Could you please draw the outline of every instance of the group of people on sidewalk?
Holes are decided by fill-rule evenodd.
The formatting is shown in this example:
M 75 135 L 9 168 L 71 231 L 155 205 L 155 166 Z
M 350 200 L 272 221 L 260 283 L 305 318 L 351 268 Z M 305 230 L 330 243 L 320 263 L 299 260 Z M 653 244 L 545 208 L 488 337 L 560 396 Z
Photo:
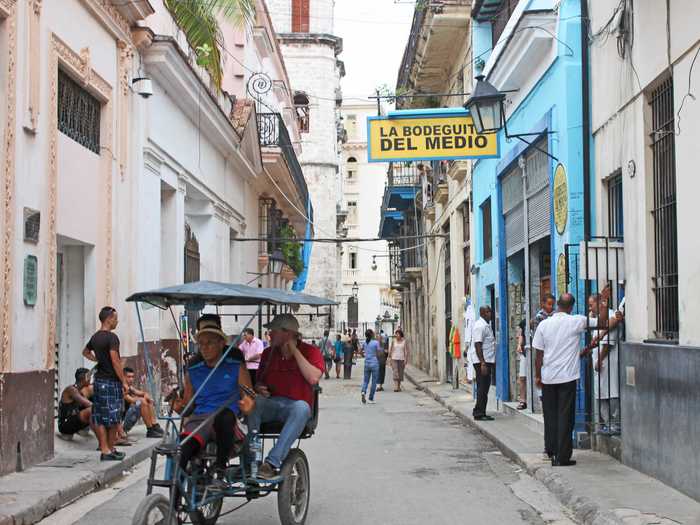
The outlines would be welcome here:
M 120 354 L 120 340 L 114 332 L 118 324 L 118 314 L 113 307 L 103 307 L 99 314 L 101 326 L 88 342 L 83 352 L 84 358 L 97 363 L 93 374 L 86 368 L 78 368 L 75 373 L 75 383 L 65 388 L 62 392 L 59 400 L 58 419 L 58 436 L 62 439 L 71 439 L 77 433 L 85 435 L 90 428 L 97 438 L 102 461 L 118 461 L 126 457 L 124 453 L 117 450 L 116 446 L 130 446 L 132 442 L 127 435 L 140 418 L 147 425 L 147 438 L 162 438 L 164 433 L 157 421 L 155 403 L 149 394 L 135 387 L 135 370 L 122 365 Z
M 554 296 L 544 295 L 542 307 L 530 324 L 533 335 L 531 347 L 536 352 L 534 379 L 541 396 L 545 427 L 545 453 L 553 466 L 569 466 L 577 464 L 572 458 L 577 382 L 580 377 L 580 358 L 594 350 L 594 368 L 597 378 L 601 416 L 609 421 L 618 415 L 619 407 L 612 395 L 612 376 L 609 356 L 615 333 L 623 319 L 623 313 L 609 308 L 611 290 L 608 286 L 599 294 L 593 294 L 589 299 L 589 315 L 572 315 L 576 299 L 569 293 L 562 294 L 556 303 L 558 311 L 554 311 Z M 480 317 L 474 325 L 473 338 L 478 362 L 474 363 L 477 385 L 477 397 L 473 412 L 474 419 L 480 421 L 490 421 L 495 418 L 486 414 L 488 395 L 496 359 L 495 339 L 491 327 L 492 309 L 484 305 L 480 310 Z M 520 397 L 519 409 L 526 408 L 526 379 L 529 373 L 528 367 L 529 357 L 524 335 L 527 326 L 524 321 L 520 324 L 521 332 L 518 338 L 519 369 L 518 373 Z M 592 342 L 581 351 L 581 335 L 588 330 L 592 331 Z M 607 382 L 603 380 L 603 375 L 608 376 Z

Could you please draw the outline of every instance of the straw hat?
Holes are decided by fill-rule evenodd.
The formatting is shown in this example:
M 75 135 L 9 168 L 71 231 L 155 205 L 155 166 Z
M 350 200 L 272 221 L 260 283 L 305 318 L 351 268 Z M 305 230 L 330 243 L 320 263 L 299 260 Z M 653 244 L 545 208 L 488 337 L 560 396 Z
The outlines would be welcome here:
M 222 338 L 225 342 L 227 340 L 227 336 L 222 330 L 218 323 L 213 319 L 205 319 L 199 321 L 199 328 L 196 335 L 197 339 L 199 339 L 199 336 L 204 333 L 210 333 L 215 334 Z

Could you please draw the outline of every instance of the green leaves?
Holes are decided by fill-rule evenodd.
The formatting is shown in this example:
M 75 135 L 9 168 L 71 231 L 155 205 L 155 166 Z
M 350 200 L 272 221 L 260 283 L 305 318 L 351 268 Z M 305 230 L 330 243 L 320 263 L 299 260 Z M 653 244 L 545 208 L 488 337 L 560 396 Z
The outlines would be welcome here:
M 292 227 L 288 225 L 284 225 L 279 232 L 279 237 L 285 240 L 280 243 L 280 249 L 289 267 L 298 275 L 302 272 L 304 268 L 302 254 L 302 243 L 295 240 L 297 238 L 296 233 Z
M 207 69 L 216 87 L 220 89 L 223 75 L 223 56 L 226 52 L 224 40 L 218 20 L 229 22 L 234 28 L 242 28 L 254 22 L 255 16 L 255 0 L 164 0 L 165 5 L 172 15 L 177 24 L 184 33 L 190 45 L 197 55 L 196 63 Z

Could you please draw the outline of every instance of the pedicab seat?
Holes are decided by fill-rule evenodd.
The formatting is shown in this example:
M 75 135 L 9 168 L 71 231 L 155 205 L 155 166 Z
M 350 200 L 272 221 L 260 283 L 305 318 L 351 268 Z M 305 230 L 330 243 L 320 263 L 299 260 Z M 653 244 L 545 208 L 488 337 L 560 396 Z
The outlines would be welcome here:
M 314 435 L 318 423 L 319 413 L 319 395 L 322 390 L 320 386 L 316 385 L 314 387 L 314 399 L 311 416 L 304 429 L 299 439 L 306 439 Z M 277 438 L 282 431 L 283 423 L 276 421 L 275 422 L 263 423 L 261 426 L 260 433 L 263 438 Z

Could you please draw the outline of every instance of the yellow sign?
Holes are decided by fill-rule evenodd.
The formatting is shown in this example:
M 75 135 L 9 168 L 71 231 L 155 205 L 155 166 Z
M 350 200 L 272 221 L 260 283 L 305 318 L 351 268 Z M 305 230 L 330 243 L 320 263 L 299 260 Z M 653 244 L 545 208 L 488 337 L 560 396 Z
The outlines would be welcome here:
M 563 165 L 560 162 L 555 169 L 553 191 L 554 219 L 557 231 L 561 235 L 565 233 L 568 215 L 568 188 L 566 172 Z
M 556 292 L 559 297 L 561 295 L 567 291 L 567 277 L 566 258 L 563 253 L 559 255 L 557 263 L 557 273 L 556 277 L 557 281 L 557 288 Z
M 477 134 L 474 129 L 472 118 L 468 113 L 451 110 L 436 110 L 434 114 L 417 115 L 413 112 L 406 112 L 416 116 L 397 116 L 395 112 L 391 117 L 368 117 L 368 162 L 412 161 L 417 160 L 448 160 L 478 158 L 498 158 L 498 138 L 496 134 Z

